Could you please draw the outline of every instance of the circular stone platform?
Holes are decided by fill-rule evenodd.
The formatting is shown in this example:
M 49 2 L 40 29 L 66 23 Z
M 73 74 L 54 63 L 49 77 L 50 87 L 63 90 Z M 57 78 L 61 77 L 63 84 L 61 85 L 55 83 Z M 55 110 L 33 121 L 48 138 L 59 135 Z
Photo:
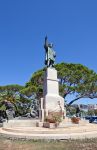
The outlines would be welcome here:
M 68 125 L 68 124 L 61 128 L 49 129 L 50 128 L 37 127 L 33 126 L 35 127 L 4 127 L 0 128 L 0 134 L 5 137 L 9 138 L 13 138 L 17 139 L 15 138 L 28 139 L 55 139 L 53 140 L 62 139 L 60 140 L 69 139 L 78 139 L 89 138 L 93 138 L 97 137 L 97 124 L 83 123 L 81 122 L 80 124 L 76 124 Z

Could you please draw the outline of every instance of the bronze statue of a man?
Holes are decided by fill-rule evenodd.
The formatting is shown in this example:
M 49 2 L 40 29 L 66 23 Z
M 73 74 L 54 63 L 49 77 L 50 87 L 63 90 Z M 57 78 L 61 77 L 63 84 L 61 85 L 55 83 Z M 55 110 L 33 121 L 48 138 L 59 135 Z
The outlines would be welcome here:
M 51 43 L 49 44 L 47 40 L 47 35 L 45 38 L 45 42 L 44 46 L 45 50 L 45 65 L 47 65 L 47 67 L 54 67 L 55 60 L 56 54 L 54 50 L 53 49 L 53 44 Z

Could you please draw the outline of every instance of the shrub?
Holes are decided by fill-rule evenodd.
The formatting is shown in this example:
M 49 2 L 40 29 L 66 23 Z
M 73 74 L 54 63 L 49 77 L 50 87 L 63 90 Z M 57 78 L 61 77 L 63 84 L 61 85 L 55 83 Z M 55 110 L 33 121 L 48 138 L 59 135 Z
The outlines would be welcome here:
M 80 119 L 79 117 L 72 117 L 71 119 L 72 123 L 78 124 Z
M 45 119 L 46 122 L 53 123 L 60 123 L 62 120 L 61 121 L 62 115 L 61 116 L 59 112 L 49 112 L 47 117 Z

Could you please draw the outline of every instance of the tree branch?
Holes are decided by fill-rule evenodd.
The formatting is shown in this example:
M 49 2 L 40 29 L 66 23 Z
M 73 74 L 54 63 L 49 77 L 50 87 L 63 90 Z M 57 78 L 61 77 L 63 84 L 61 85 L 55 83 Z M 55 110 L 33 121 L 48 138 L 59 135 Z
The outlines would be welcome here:
M 69 106 L 76 101 L 81 98 L 83 98 L 81 97 L 83 96 L 79 97 L 71 101 L 67 106 Z

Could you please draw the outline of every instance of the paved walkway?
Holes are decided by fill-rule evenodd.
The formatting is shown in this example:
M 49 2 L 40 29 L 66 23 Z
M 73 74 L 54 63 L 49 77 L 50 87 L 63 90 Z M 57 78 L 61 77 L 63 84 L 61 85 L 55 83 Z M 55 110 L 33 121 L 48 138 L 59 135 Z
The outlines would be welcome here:
M 29 139 L 78 139 L 89 138 L 93 138 L 97 137 L 97 124 L 90 124 L 88 123 L 84 125 L 77 125 L 68 127 L 60 128 L 51 129 L 47 128 L 39 127 L 23 127 L 7 128 L 0 128 L 0 134 L 5 137 L 10 138 L 8 137 L 12 138 L 16 138 Z

